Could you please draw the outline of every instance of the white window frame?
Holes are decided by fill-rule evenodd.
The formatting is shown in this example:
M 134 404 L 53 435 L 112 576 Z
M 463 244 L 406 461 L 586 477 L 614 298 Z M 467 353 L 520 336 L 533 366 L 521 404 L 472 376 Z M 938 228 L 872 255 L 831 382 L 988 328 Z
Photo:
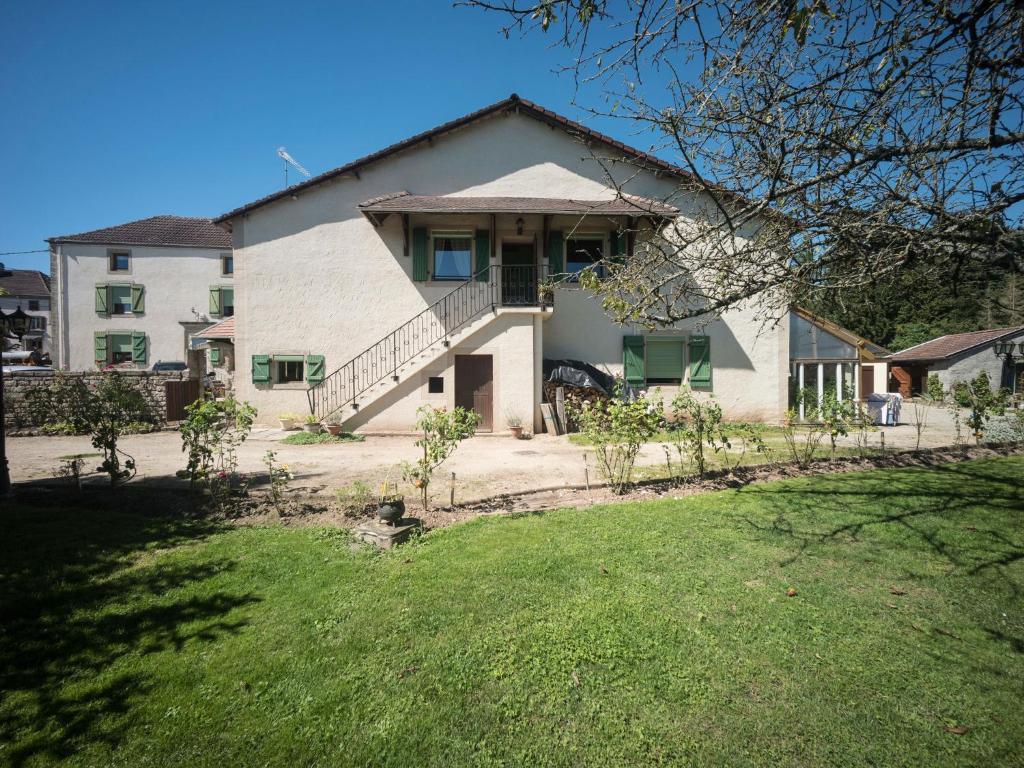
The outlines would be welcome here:
M 610 251 L 610 238 L 608 233 L 604 232 L 572 232 L 565 235 L 563 242 L 563 267 L 566 274 L 574 275 L 578 275 L 579 273 L 570 272 L 568 266 L 569 257 L 568 259 L 569 250 L 568 245 L 570 240 L 601 240 L 602 259 L 608 258 Z M 573 278 L 569 278 L 569 282 L 574 282 Z M 604 265 L 602 264 L 600 269 L 604 270 Z M 603 277 L 603 274 L 598 277 Z

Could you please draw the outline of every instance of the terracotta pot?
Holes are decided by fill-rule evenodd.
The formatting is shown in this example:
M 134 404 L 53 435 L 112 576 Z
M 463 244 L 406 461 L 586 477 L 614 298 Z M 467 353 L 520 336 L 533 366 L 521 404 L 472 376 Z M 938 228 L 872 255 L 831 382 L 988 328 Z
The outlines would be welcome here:
M 333 436 L 337 436 L 341 433 L 342 429 L 342 425 L 338 424 L 329 424 L 325 427 L 329 434 Z
M 513 426 L 509 427 L 509 431 L 514 439 L 521 439 L 523 431 L 523 426 Z

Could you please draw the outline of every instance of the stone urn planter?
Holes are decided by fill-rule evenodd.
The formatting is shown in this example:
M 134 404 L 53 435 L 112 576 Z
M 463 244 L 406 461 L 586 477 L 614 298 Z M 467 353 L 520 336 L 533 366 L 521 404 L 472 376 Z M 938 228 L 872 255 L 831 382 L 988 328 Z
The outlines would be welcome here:
M 328 424 L 324 427 L 330 435 L 337 437 L 341 433 L 342 429 L 342 424 Z
M 290 418 L 283 417 L 279 417 L 278 419 L 280 427 L 283 431 L 288 431 L 294 429 L 294 420 Z
M 321 423 L 317 422 L 308 422 L 303 425 L 303 429 L 307 432 L 314 434 L 318 434 L 322 431 L 323 427 Z
M 402 518 L 405 512 L 404 497 L 386 497 L 381 500 L 377 511 L 378 519 L 382 522 L 392 525 Z

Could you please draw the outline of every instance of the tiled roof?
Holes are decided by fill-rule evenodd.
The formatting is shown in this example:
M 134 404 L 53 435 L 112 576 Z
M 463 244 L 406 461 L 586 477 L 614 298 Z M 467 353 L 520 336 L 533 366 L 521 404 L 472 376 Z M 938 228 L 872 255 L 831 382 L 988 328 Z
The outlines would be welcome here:
M 1024 326 L 1012 327 L 946 335 L 914 346 L 895 353 L 889 358 L 893 362 L 908 362 L 938 360 L 947 358 L 996 341 L 1004 337 L 1024 334 Z
M 678 209 L 662 202 L 636 196 L 623 196 L 610 200 L 596 201 L 531 197 L 489 197 L 414 195 L 404 192 L 367 201 L 358 206 L 366 213 L 387 213 L 398 212 L 421 213 L 520 213 L 634 215 L 638 216 L 648 214 L 671 216 L 678 214 Z
M 214 220 L 219 223 L 224 222 L 280 199 L 285 198 L 345 174 L 357 174 L 360 169 L 372 163 L 492 115 L 513 110 L 555 127 L 560 128 L 592 143 L 598 143 L 621 153 L 639 166 L 657 172 L 661 172 L 690 181 L 698 181 L 697 177 L 688 170 L 628 145 L 522 98 L 514 93 L 505 99 L 370 154 L 346 164 L 232 210 Z M 739 198 L 735 193 L 715 185 L 707 184 L 725 196 L 734 199 Z
M 235 317 L 231 316 L 193 335 L 198 338 L 211 339 L 233 339 L 235 332 Z
M 43 273 L 35 270 L 3 269 L 0 264 L 0 288 L 4 289 L 9 296 L 49 297 L 50 293 L 49 277 Z
M 208 218 L 159 215 L 114 226 L 76 234 L 53 237 L 48 240 L 51 244 L 66 243 L 84 243 L 150 246 L 187 246 L 231 249 L 231 234 Z

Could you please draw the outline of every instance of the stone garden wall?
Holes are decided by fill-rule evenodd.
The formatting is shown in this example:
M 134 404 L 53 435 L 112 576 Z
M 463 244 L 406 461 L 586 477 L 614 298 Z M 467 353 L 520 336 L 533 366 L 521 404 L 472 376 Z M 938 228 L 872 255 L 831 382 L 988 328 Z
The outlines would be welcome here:
M 28 405 L 27 393 L 33 389 L 51 386 L 56 376 L 81 379 L 92 389 L 106 374 L 100 371 L 68 372 L 63 371 L 41 370 L 8 372 L 3 373 L 4 384 L 5 427 L 10 435 L 33 434 L 40 425 Z M 129 370 L 118 370 L 119 375 L 135 384 L 143 393 L 150 404 L 152 411 L 162 422 L 166 415 L 166 395 L 165 382 L 182 380 L 188 376 L 183 372 L 160 372 Z

